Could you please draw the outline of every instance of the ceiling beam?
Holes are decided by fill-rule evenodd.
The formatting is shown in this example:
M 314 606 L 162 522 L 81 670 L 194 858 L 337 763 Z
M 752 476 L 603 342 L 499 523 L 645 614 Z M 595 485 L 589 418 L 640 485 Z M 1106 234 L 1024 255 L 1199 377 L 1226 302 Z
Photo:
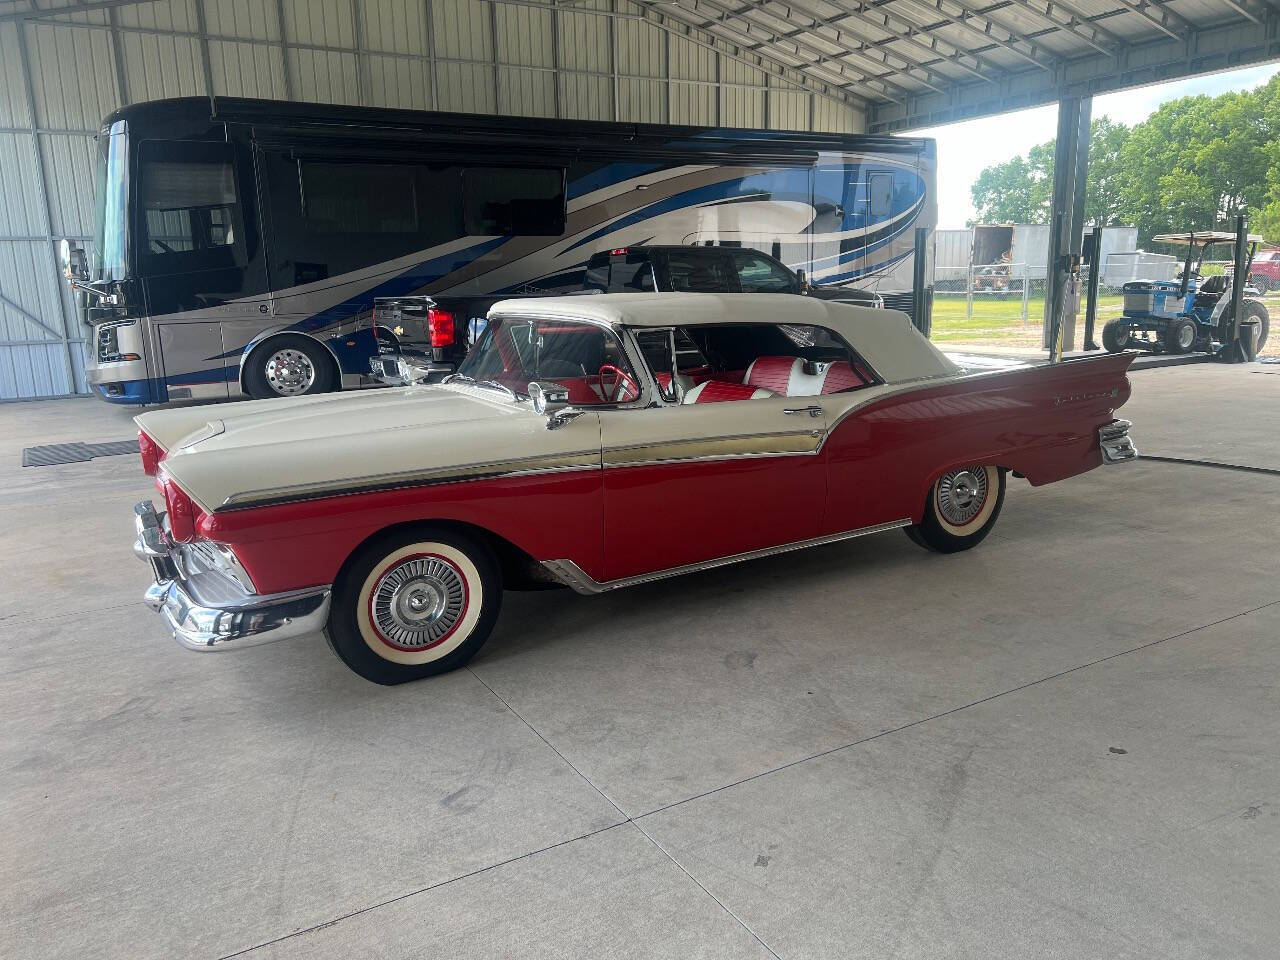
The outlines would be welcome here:
M 1077 9 L 1057 0 L 1010 0 L 1013 4 L 1037 17 L 1062 32 L 1072 35 L 1098 51 L 1109 56 L 1115 56 L 1122 46 L 1120 37 L 1098 26 Z
M 959 13 L 951 13 L 946 8 L 946 0 L 906 0 L 916 6 L 933 11 L 950 23 L 984 38 L 993 44 L 1045 70 L 1052 70 L 1060 58 L 1036 42 L 1012 29 L 989 18 L 981 16 L 964 2 L 953 0 L 955 6 L 959 8 Z M 930 30 L 937 28 L 932 26 L 926 26 Z M 999 33 L 1005 34 L 1002 39 Z
M 753 11 L 788 27 L 778 37 L 791 41 L 811 36 L 837 48 L 836 53 L 813 46 L 814 51 L 826 58 L 856 57 L 870 62 L 876 67 L 885 67 L 897 74 L 904 72 L 912 79 L 935 92 L 943 92 L 952 82 L 951 78 L 921 66 L 909 58 L 889 51 L 889 58 L 880 52 L 869 54 L 862 49 L 862 44 L 854 37 L 829 24 L 824 23 L 820 15 L 798 3 L 789 3 L 787 9 L 792 16 L 785 16 L 766 8 L 771 0 L 744 0 L 746 5 L 731 13 L 741 16 Z M 873 73 L 868 75 L 883 83 L 891 83 L 904 97 L 913 93 L 891 82 L 886 74 Z M 705 4 L 718 9 L 726 9 L 716 0 L 700 0 Z M 794 13 L 799 13 L 810 22 L 798 26 Z M 924 76 L 917 76 L 911 72 L 916 71 Z M 888 61 L 896 60 L 900 66 Z
M 580 15 L 585 15 L 646 22 L 658 29 L 729 59 L 777 77 L 792 86 L 861 108 L 870 106 L 871 101 L 841 86 L 818 79 L 786 62 L 762 53 L 746 50 L 741 44 L 702 30 L 697 23 L 671 13 L 673 7 L 663 3 L 660 12 L 652 7 L 647 0 L 638 0 L 641 10 L 637 13 L 619 13 L 606 9 L 559 4 L 542 0 L 482 0 L 486 2 Z
M 998 66 L 975 53 L 964 51 L 952 44 L 942 41 L 918 25 L 863 0 L 824 0 L 843 12 L 839 15 L 827 19 L 835 21 L 857 20 L 891 36 L 905 45 L 920 51 L 926 56 L 951 65 L 981 80 L 994 84 L 998 75 L 1004 72 Z M 953 52 L 947 53 L 941 45 L 950 46 Z M 923 66 L 931 61 L 916 61 Z M 894 49 L 899 56 L 903 56 L 899 49 Z M 974 65 L 965 62 L 966 56 Z
M 704 29 L 711 29 L 713 25 L 729 29 L 746 37 L 750 49 L 757 52 L 770 46 L 790 44 L 795 51 L 783 49 L 786 54 L 803 63 L 805 68 L 836 72 L 845 82 L 871 86 L 878 96 L 902 103 L 911 93 L 881 74 L 869 72 L 841 59 L 848 54 L 843 51 L 833 53 L 815 45 L 806 38 L 811 32 L 807 29 L 782 32 L 750 16 L 759 13 L 791 26 L 790 22 L 774 14 L 761 10 L 749 0 L 747 7 L 734 10 L 716 0 L 701 0 L 702 5 L 718 12 L 719 16 L 705 23 Z M 758 40 L 752 31 L 758 31 L 764 37 Z M 731 20 L 741 22 L 741 27 L 731 24 Z M 804 54 L 814 57 L 809 60 Z
M 1161 32 L 1174 39 L 1185 40 L 1194 28 L 1191 23 L 1156 0 L 1116 0 L 1119 4 L 1132 13 L 1137 15 Z

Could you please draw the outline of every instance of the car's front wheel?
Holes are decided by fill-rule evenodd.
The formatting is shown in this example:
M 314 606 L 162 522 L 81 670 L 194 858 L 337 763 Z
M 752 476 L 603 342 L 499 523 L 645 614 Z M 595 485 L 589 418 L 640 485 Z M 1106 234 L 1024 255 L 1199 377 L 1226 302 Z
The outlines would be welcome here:
M 974 547 L 986 537 L 997 520 L 1002 507 L 1005 491 L 1005 472 L 997 467 L 974 465 L 948 471 L 941 476 L 930 490 L 921 523 L 905 528 L 907 535 L 920 546 L 942 553 L 954 553 Z
M 373 682 L 390 685 L 439 674 L 463 666 L 483 645 L 494 626 L 502 600 L 502 582 L 498 565 L 489 547 L 465 533 L 423 525 L 382 536 L 361 547 L 334 586 L 326 635 L 334 652 L 351 670 Z

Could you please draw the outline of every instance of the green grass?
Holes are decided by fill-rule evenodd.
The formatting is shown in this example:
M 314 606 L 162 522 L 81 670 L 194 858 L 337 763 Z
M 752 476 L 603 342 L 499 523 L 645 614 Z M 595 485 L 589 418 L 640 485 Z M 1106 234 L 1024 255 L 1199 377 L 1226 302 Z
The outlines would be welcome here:
M 968 317 L 965 296 L 941 294 L 934 298 L 931 338 L 937 342 L 991 343 L 1015 346 L 1040 344 L 1043 312 L 1043 295 L 1029 297 L 1026 323 L 1021 318 L 1022 298 L 1016 294 L 1002 297 L 992 295 L 974 296 L 972 319 Z M 1099 298 L 1098 318 L 1103 319 L 1119 314 L 1122 301 L 1121 295 L 1106 295 Z M 1077 320 L 1078 329 L 1083 323 L 1083 308 Z

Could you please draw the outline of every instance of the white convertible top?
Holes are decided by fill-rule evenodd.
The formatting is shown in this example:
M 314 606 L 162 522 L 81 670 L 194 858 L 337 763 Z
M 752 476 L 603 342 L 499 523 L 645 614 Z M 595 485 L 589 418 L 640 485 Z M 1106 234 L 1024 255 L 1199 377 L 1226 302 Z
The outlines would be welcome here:
M 959 369 L 914 328 L 906 314 L 897 311 L 856 306 L 789 294 L 636 293 L 517 299 L 500 301 L 489 310 L 492 316 L 576 319 L 619 326 L 648 327 L 746 324 L 788 324 L 826 327 L 841 336 L 889 383 L 955 375 Z

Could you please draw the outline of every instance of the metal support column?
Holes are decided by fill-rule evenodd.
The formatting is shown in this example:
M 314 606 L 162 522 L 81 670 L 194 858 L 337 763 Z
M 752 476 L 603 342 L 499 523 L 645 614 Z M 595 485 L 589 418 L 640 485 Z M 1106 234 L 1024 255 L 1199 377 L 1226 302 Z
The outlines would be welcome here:
M 1086 294 L 1087 298 L 1083 350 L 1090 351 L 1101 349 L 1094 339 L 1097 302 L 1100 278 L 1102 270 L 1101 251 L 1103 228 L 1095 225 L 1090 243 L 1090 269 L 1088 285 Z
M 1248 234 L 1246 221 L 1244 215 L 1237 215 L 1235 224 L 1236 240 L 1233 250 L 1233 272 L 1230 291 L 1231 299 L 1230 303 L 1231 319 L 1223 338 L 1225 342 L 1220 352 L 1223 358 L 1231 362 L 1242 362 L 1248 360 L 1248 354 L 1240 342 L 1240 331 L 1242 315 L 1244 289 L 1247 282 L 1248 252 Z
M 1087 177 L 1088 150 L 1091 98 L 1064 98 L 1059 102 L 1050 234 L 1047 260 L 1043 343 L 1050 351 L 1051 362 L 1061 359 L 1064 339 L 1063 308 L 1067 284 L 1072 274 L 1072 263 L 1078 263 L 1083 215 L 1083 186 Z M 1077 204 L 1077 191 L 1082 195 Z

